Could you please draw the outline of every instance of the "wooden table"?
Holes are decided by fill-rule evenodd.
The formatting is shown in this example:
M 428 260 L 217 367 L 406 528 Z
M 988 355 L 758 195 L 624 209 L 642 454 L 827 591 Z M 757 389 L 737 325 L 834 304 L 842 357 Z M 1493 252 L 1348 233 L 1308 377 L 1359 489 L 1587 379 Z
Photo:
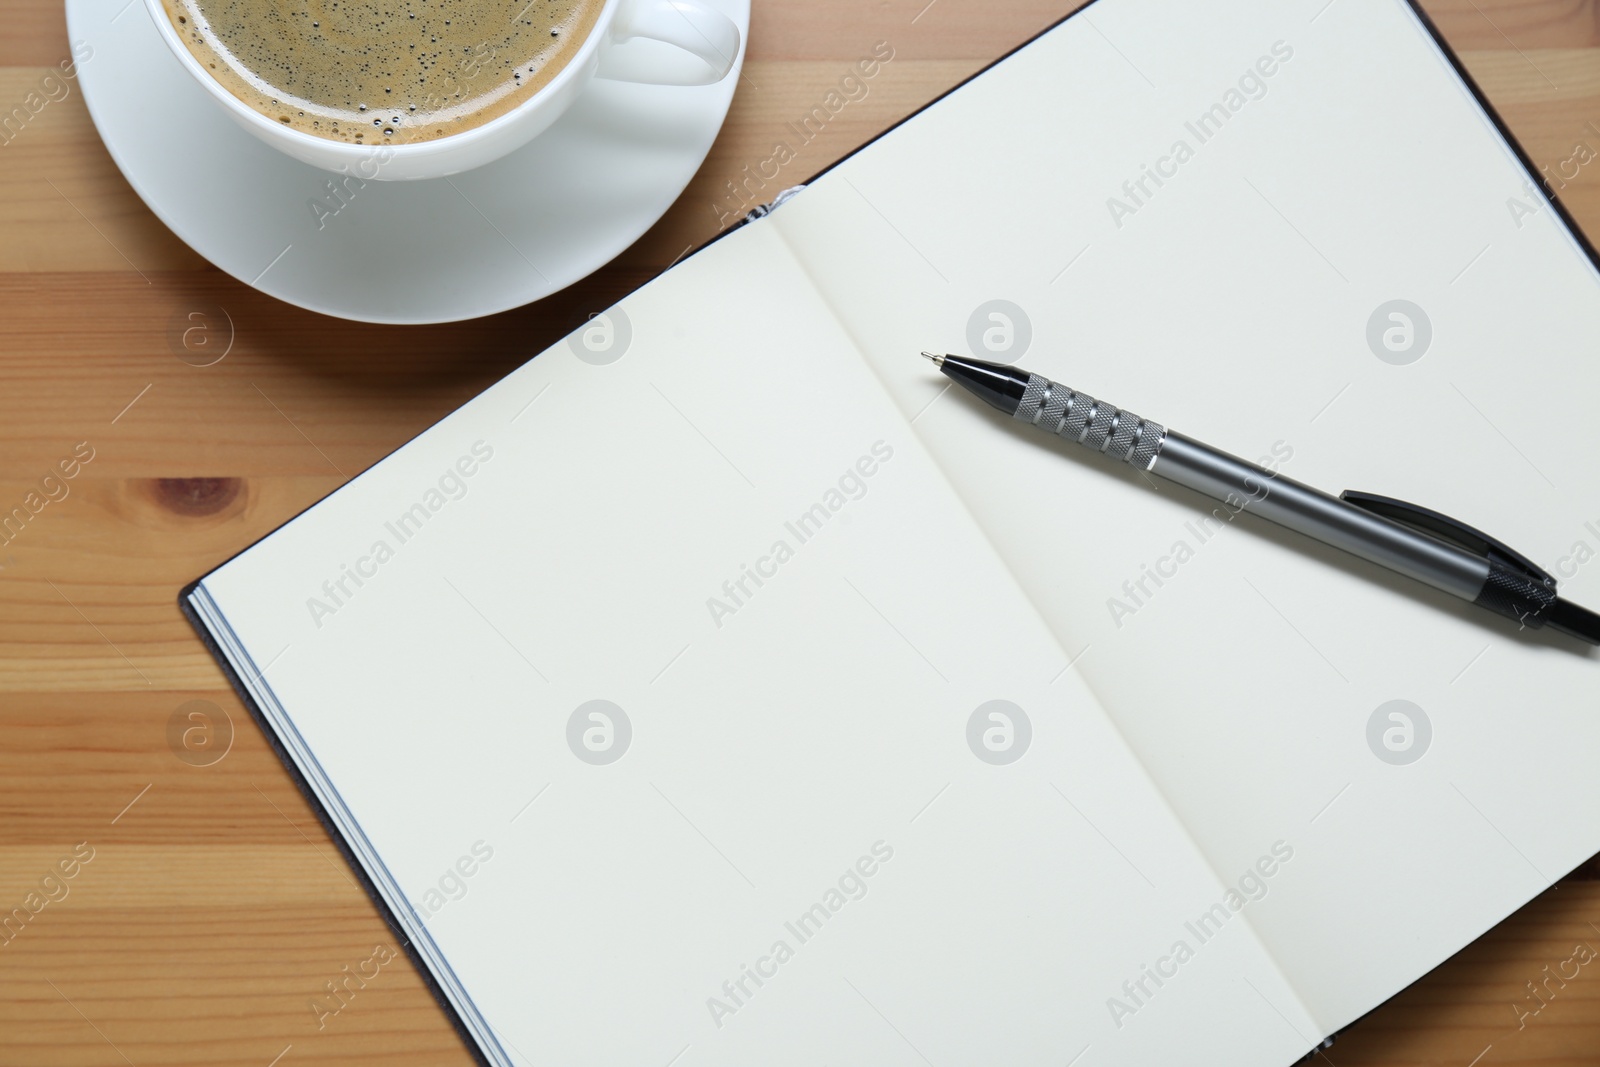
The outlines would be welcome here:
M 97 138 L 76 86 L 0 149 L 0 512 L 23 503 L 53 466 L 86 441 L 94 459 L 0 549 L 0 915 L 21 904 L 61 859 L 93 852 L 52 902 L 0 947 L 0 1065 L 337 1064 L 469 1064 L 472 1060 L 408 962 L 390 963 L 335 1015 L 318 1016 L 312 998 L 394 940 L 174 604 L 178 588 L 331 491 L 717 231 L 730 206 L 726 183 L 766 156 L 782 125 L 807 111 L 880 39 L 896 50 L 866 97 L 839 114 L 788 169 L 797 177 L 816 171 L 1075 7 L 1075 0 L 757 0 L 746 72 L 726 127 L 701 173 L 666 218 L 610 267 L 564 294 L 497 317 L 449 327 L 373 327 L 328 319 L 275 302 L 219 273 L 172 235 L 132 193 Z M 1338 1065 L 1600 1064 L 1600 963 L 1585 967 L 1540 1009 L 1527 990 L 1583 943 L 1600 946 L 1600 884 L 1578 871 L 1341 1037 L 1326 1059 Z M 1428 0 L 1426 6 L 1536 161 L 1555 168 L 1581 144 L 1600 153 L 1600 11 L 1595 0 Z M 69 51 L 60 0 L 6 0 L 0 16 L 0 106 L 20 102 Z M 215 365 L 173 340 L 173 322 L 217 306 L 232 320 L 231 351 Z M 1600 168 L 1580 169 L 1563 194 L 1583 226 L 1600 235 Z

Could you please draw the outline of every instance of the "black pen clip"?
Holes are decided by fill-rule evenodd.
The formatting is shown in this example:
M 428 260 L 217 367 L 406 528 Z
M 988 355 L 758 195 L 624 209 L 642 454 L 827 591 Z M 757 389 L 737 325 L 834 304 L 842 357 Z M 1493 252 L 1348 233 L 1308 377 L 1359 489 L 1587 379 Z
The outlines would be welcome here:
M 1398 499 L 1347 490 L 1340 498 L 1351 505 L 1483 557 L 1488 565 L 1485 582 L 1475 604 L 1518 622 L 1519 626 L 1537 629 L 1549 625 L 1593 643 L 1600 643 L 1600 617 L 1558 599 L 1556 578 L 1501 541 L 1448 516 Z
M 1484 557 L 1490 569 L 1476 604 L 1532 629 L 1551 628 L 1593 645 L 1600 645 L 1600 615 L 1558 597 L 1556 578 L 1502 542 L 1449 516 L 1396 499 L 1348 490 L 1340 498 L 1351 505 Z
M 1404 501 L 1374 494 L 1347 490 L 1341 494 L 1341 500 L 1479 555 L 1506 568 L 1518 570 L 1530 579 L 1553 591 L 1557 585 L 1555 577 L 1506 544 L 1469 525 L 1441 513 Z

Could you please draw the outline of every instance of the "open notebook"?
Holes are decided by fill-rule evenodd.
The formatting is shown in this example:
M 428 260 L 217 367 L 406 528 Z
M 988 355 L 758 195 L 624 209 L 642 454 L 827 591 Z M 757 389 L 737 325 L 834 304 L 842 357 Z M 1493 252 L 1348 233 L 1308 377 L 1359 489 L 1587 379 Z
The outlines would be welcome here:
M 944 383 L 918 349 L 997 354 L 1309 483 L 1410 498 L 1492 531 L 1559 573 L 1574 600 L 1600 604 L 1600 432 L 1593 418 L 1600 288 L 1595 266 L 1421 18 L 1404 0 L 1099 0 L 833 169 L 771 213 L 713 243 L 192 587 L 185 600 L 483 1060 L 493 1064 L 1287 1064 L 1433 967 L 1600 848 L 1600 667 L 1575 644 L 1539 636 L 1038 434 L 1023 435 Z

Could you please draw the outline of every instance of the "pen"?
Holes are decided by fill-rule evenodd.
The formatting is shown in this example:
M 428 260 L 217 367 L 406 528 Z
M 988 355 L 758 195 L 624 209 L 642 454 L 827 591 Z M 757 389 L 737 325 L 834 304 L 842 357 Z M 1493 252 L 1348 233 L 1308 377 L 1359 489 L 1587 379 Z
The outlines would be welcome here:
M 1558 597 L 1555 578 L 1504 544 L 1450 517 L 1400 500 L 1347 490 L 1338 498 L 1233 456 L 1041 376 L 1004 365 L 923 352 L 949 379 L 1013 418 L 1223 502 L 1244 505 L 1260 517 L 1535 629 L 1548 627 L 1592 644 L 1600 644 L 1600 615 Z

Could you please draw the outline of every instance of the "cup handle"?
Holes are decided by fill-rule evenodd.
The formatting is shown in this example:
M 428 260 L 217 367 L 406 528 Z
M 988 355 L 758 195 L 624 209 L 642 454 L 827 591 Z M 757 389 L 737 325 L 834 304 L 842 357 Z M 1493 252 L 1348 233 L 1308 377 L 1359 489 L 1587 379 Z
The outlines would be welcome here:
M 740 47 L 740 30 L 733 21 L 701 0 L 623 0 L 611 26 L 610 36 L 615 43 L 641 38 L 673 45 L 698 57 L 705 65 L 704 71 L 690 71 L 680 76 L 638 78 L 602 67 L 598 76 L 620 81 L 647 81 L 652 84 L 707 85 L 721 81 L 732 69 Z

